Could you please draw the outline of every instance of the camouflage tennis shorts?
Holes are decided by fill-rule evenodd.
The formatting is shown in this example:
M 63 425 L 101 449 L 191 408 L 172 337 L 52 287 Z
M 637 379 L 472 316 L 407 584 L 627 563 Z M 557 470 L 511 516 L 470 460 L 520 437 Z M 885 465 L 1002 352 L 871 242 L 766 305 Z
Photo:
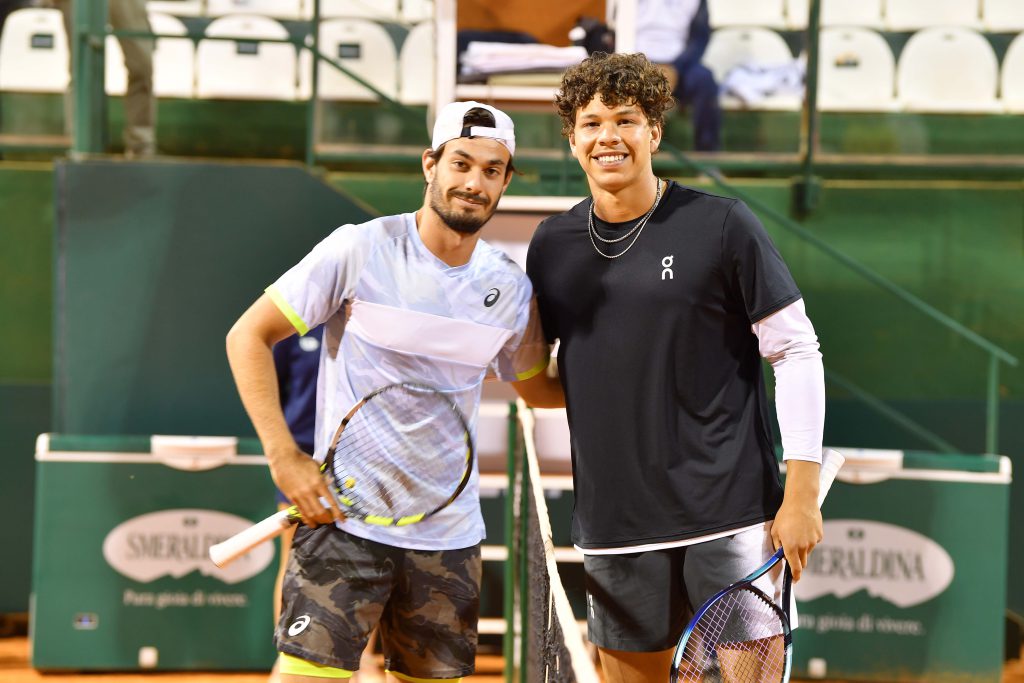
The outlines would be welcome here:
M 298 526 L 282 589 L 282 612 L 274 637 L 278 651 L 315 663 L 355 671 L 372 629 L 378 625 L 386 669 L 417 678 L 457 678 L 473 674 L 478 635 L 477 630 L 482 565 L 479 545 L 464 549 L 441 551 L 417 551 L 394 547 L 353 536 L 330 524 L 313 529 Z

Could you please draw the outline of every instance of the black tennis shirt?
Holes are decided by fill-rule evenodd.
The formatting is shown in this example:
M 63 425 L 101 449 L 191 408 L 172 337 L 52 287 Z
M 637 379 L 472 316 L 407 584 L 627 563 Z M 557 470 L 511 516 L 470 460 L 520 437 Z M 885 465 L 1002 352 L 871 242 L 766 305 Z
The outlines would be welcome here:
M 542 222 L 530 243 L 527 265 L 549 343 L 559 338 L 558 367 L 565 391 L 571 435 L 575 498 L 572 539 L 581 548 L 612 548 L 680 540 L 738 528 L 773 518 L 782 499 L 757 340 L 750 326 L 800 298 L 800 292 L 761 223 L 743 203 L 669 182 L 660 204 L 630 249 L 617 259 L 598 256 L 587 232 L 591 199 Z M 619 224 L 596 223 L 606 240 L 623 235 L 636 221 Z M 633 235 L 611 246 L 598 242 L 604 253 L 620 253 L 633 241 Z

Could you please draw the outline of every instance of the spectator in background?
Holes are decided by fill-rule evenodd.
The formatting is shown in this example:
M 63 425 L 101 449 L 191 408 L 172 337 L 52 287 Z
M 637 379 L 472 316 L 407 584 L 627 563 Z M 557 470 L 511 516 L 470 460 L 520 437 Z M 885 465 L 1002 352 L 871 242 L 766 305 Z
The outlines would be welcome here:
M 156 106 L 153 88 L 153 54 L 155 43 L 154 39 L 118 37 L 128 74 L 126 92 L 124 98 L 124 120 L 123 139 L 126 157 L 149 157 L 156 153 L 155 127 L 155 114 Z M 145 0 L 108 0 L 108 13 L 110 25 L 114 29 L 151 32 Z M 65 27 L 69 40 L 69 49 L 73 52 L 73 7 L 72 0 L 55 0 L 56 7 L 62 11 Z M 73 84 L 71 84 L 65 97 L 65 130 L 70 134 L 72 130 L 73 112 Z
M 691 109 L 694 129 L 694 149 L 698 151 L 715 151 L 720 149 L 721 110 L 719 104 L 719 90 L 712 73 L 701 61 L 710 39 L 711 30 L 706 0 L 637 0 L 636 34 L 636 50 L 643 53 L 664 71 L 677 101 Z
M 301 450 L 308 454 L 314 453 L 314 442 L 317 384 L 323 329 L 323 324 L 312 329 L 304 336 L 293 335 L 276 344 L 272 350 L 282 408 L 289 429 Z M 273 600 L 274 624 L 279 620 L 281 605 L 281 585 L 290 554 L 292 541 L 296 526 L 291 526 L 280 536 L 281 548 L 279 569 L 275 580 Z M 364 652 L 359 669 L 350 680 L 354 683 L 373 683 L 384 680 L 372 656 L 374 636 L 371 636 L 370 644 Z M 275 497 L 279 510 L 291 506 L 291 501 L 278 489 Z M 270 681 L 279 680 L 276 662 Z

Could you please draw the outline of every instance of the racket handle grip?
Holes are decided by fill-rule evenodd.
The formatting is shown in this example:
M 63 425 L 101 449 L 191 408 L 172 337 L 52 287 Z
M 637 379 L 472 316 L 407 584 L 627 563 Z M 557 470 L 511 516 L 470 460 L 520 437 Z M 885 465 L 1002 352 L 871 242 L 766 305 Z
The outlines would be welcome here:
M 821 507 L 837 474 L 845 461 L 845 457 L 837 451 L 826 448 L 823 452 L 820 468 L 819 483 L 818 506 Z
M 209 556 L 216 566 L 223 567 L 230 563 L 256 546 L 278 536 L 295 523 L 291 518 L 288 510 L 281 510 L 273 515 L 221 542 L 210 547 Z

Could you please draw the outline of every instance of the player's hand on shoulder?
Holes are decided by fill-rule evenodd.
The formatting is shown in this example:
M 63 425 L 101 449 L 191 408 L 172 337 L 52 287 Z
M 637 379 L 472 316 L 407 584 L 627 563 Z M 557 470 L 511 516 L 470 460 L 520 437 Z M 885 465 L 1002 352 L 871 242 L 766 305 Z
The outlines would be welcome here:
M 278 488 L 298 507 L 303 519 L 303 523 L 311 527 L 343 519 L 342 513 L 334 506 L 333 499 L 321 474 L 317 462 L 297 448 L 289 447 L 272 453 L 268 451 L 267 455 L 273 479 Z M 330 504 L 330 509 L 324 506 Z

